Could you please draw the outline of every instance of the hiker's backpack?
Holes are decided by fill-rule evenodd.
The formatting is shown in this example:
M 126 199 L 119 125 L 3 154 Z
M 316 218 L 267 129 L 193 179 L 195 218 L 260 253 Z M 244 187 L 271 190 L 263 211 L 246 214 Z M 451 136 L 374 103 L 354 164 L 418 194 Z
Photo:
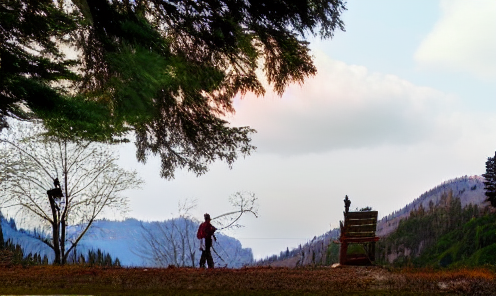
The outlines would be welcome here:
M 198 229 L 197 236 L 198 239 L 203 239 L 214 234 L 216 228 L 206 222 L 202 222 Z
M 205 222 L 203 223 L 201 223 L 198 229 L 197 236 L 198 239 L 202 239 L 206 238 L 207 234 L 206 227 L 207 229 L 207 226 Z

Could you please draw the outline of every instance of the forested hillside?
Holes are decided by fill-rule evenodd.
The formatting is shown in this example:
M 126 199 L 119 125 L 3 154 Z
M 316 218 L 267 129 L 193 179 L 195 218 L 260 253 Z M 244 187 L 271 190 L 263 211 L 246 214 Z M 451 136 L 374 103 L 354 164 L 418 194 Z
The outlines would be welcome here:
M 463 208 L 470 204 L 479 205 L 483 203 L 486 198 L 483 184 L 484 178 L 480 176 L 464 176 L 462 177 L 449 180 L 425 192 L 404 207 L 385 216 L 378 221 L 376 234 L 380 237 L 386 236 L 397 228 L 401 220 L 410 216 L 410 212 L 417 210 L 421 207 L 424 209 L 429 209 L 438 205 L 443 202 L 442 199 L 443 193 L 452 192 L 452 195 L 460 199 L 461 207 Z
M 397 229 L 386 237 L 382 237 L 376 246 L 376 263 L 389 264 L 400 266 L 406 265 L 425 266 L 447 266 L 453 264 L 475 265 L 490 264 L 496 264 L 496 223 L 496 216 L 493 210 L 486 206 L 474 205 L 470 204 L 463 208 L 460 199 L 454 195 L 452 191 L 442 193 L 439 205 L 425 209 L 421 206 L 410 213 L 409 217 L 401 220 Z
M 378 221 L 376 234 L 380 237 L 376 250 L 376 259 L 377 263 L 400 265 L 410 263 L 419 265 L 428 264 L 438 264 L 441 258 L 446 257 L 441 265 L 471 259 L 471 262 L 487 262 L 485 254 L 491 251 L 492 236 L 488 233 L 495 227 L 490 225 L 489 211 L 484 193 L 484 178 L 480 176 L 465 176 L 447 181 L 425 192 L 404 207 L 385 216 Z M 285 266 L 290 267 L 306 265 L 330 265 L 339 261 L 339 246 L 338 239 L 340 235 L 340 229 L 334 229 L 297 248 L 287 250 L 266 258 L 255 263 L 257 265 Z M 471 244 L 466 244 L 462 237 L 463 231 L 471 230 L 474 226 L 478 230 L 480 242 L 477 248 L 468 248 Z M 349 247 L 349 252 L 361 252 L 360 246 Z M 452 250 L 445 247 L 455 245 L 453 238 L 459 239 L 455 242 L 460 245 Z M 477 255 L 466 253 L 466 248 L 478 251 Z M 479 256 L 475 259 L 470 256 Z

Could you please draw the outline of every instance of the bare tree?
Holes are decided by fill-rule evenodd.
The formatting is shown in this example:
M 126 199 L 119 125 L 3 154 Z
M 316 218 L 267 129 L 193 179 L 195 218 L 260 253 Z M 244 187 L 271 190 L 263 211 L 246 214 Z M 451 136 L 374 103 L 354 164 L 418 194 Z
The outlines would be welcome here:
M 126 171 L 116 165 L 117 156 L 108 146 L 85 141 L 73 142 L 53 137 L 43 136 L 43 130 L 38 124 L 18 123 L 7 131 L 5 129 L 0 139 L 0 170 L 1 194 L 4 207 L 16 207 L 19 213 L 31 218 L 30 223 L 41 224 L 47 232 L 38 234 L 38 238 L 54 250 L 54 264 L 66 264 L 68 256 L 91 226 L 94 220 L 105 210 L 115 210 L 123 213 L 127 212 L 127 198 L 119 194 L 124 190 L 131 188 L 138 188 L 143 182 L 134 171 Z M 79 225 L 72 228 L 71 233 L 67 233 L 68 225 Z
M 191 211 L 196 207 L 196 200 L 187 200 L 179 205 L 179 216 L 173 219 L 161 222 L 143 223 L 142 241 L 143 243 L 138 251 L 143 258 L 153 265 L 163 267 L 171 265 L 180 266 L 195 266 L 199 259 L 199 245 L 196 235 L 200 221 L 196 219 L 191 215 Z M 246 213 L 250 213 L 257 217 L 258 212 L 256 203 L 257 199 L 253 193 L 245 192 L 236 192 L 228 199 L 235 210 L 218 216 L 213 219 L 218 227 L 218 230 L 224 230 L 241 227 L 243 226 L 239 222 L 240 218 Z M 227 263 L 233 264 L 238 262 L 238 256 L 242 247 L 238 246 L 222 249 L 225 254 L 230 257 Z
M 199 222 L 190 215 L 190 211 L 196 207 L 196 200 L 187 200 L 183 203 L 179 203 L 179 216 L 175 218 L 165 221 L 146 223 L 142 223 L 142 241 L 143 243 L 138 251 L 138 255 L 153 265 L 163 267 L 171 265 L 178 266 L 195 266 L 196 252 L 198 248 L 196 241 L 196 232 Z

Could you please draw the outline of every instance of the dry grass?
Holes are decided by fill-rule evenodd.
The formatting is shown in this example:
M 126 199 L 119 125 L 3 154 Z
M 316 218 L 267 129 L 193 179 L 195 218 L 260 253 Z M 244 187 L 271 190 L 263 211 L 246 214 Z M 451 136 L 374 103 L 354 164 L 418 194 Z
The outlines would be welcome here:
M 393 271 L 378 267 L 353 267 L 298 269 L 262 267 L 256 268 L 203 270 L 190 268 L 146 269 L 142 268 L 111 268 L 107 269 L 73 266 L 44 266 L 24 268 L 20 267 L 0 268 L 0 294 L 64 294 L 109 295 L 334 295 L 398 295 L 435 294 L 494 295 L 496 288 L 496 273 L 483 269 L 463 269 L 451 271 L 441 271 L 408 269 Z

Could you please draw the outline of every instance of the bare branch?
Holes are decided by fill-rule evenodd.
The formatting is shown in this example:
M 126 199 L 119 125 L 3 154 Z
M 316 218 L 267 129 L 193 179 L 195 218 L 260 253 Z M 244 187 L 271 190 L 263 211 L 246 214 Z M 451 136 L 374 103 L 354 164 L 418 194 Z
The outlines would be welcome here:
M 246 213 L 251 213 L 258 219 L 258 210 L 256 202 L 259 198 L 256 198 L 254 193 L 248 192 L 237 192 L 230 196 L 229 200 L 232 206 L 238 210 L 230 212 L 212 218 L 212 220 L 216 220 L 223 226 L 219 230 L 242 227 L 243 226 L 237 223 L 242 216 Z M 225 220 L 221 222 L 219 220 Z

